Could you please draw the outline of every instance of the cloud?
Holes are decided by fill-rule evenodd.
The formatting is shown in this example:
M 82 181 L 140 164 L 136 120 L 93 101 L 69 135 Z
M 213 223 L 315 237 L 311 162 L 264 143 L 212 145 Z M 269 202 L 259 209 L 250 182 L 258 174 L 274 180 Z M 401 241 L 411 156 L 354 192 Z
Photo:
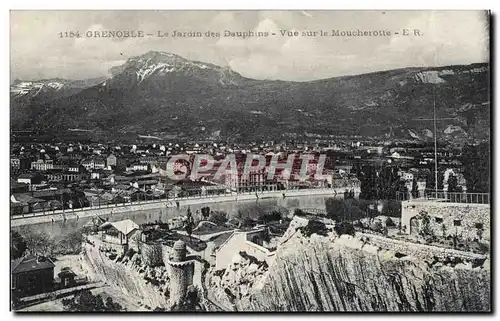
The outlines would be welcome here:
M 488 61 L 488 36 L 485 13 L 479 11 L 363 11 L 147 11 L 11 11 L 11 74 L 13 78 L 49 78 L 54 77 L 81 78 L 107 75 L 109 67 L 119 63 L 125 59 L 152 50 L 172 52 L 190 59 L 221 65 L 229 65 L 236 71 L 247 77 L 265 79 L 308 80 L 404 67 L 461 64 Z M 291 37 L 276 36 L 240 38 L 223 36 L 224 30 L 274 32 L 279 34 L 279 30 L 315 31 L 322 30 L 329 32 L 333 29 L 348 30 L 400 30 L 405 29 L 420 29 L 423 33 L 422 37 Z M 150 37 L 146 38 L 108 39 L 62 39 L 57 36 L 59 32 L 77 30 L 143 30 L 154 33 L 158 31 L 212 31 L 222 33 L 221 37 L 179 39 Z
M 408 22 L 404 29 L 408 30 L 410 35 L 406 36 L 393 37 L 389 43 L 378 47 L 374 55 L 380 58 L 395 60 L 402 66 L 407 66 L 411 64 L 418 66 L 429 66 L 459 64 L 466 64 L 474 62 L 484 62 L 488 60 L 488 44 L 489 40 L 483 12 L 472 12 L 464 11 L 442 12 L 426 11 L 421 13 L 416 17 Z M 416 29 L 422 36 L 415 35 Z

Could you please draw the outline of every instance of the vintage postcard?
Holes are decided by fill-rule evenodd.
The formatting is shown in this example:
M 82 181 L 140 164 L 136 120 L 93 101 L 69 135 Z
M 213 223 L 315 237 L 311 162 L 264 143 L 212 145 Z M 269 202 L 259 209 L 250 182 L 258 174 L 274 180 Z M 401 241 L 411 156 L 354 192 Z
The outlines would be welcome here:
M 31 11 L 10 11 L 10 305 L 15 312 L 181 312 L 491 312 L 491 161 L 490 11 L 159 11 L 155 10 Z

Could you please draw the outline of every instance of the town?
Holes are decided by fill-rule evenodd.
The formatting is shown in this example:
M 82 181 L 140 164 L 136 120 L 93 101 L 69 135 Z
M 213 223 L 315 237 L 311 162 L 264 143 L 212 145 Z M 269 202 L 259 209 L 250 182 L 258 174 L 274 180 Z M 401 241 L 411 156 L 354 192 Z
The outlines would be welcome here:
M 69 211 L 88 207 L 181 197 L 283 189 L 318 188 L 330 187 L 345 188 L 360 187 L 360 176 L 363 168 L 395 168 L 402 184 L 401 191 L 433 190 L 435 184 L 433 146 L 422 144 L 407 145 L 366 145 L 360 142 L 326 144 L 312 142 L 290 143 L 276 143 L 271 141 L 238 145 L 221 142 L 199 143 L 158 143 L 123 145 L 66 143 L 52 144 L 13 144 L 11 150 L 11 215 L 15 216 L 64 210 Z M 299 172 L 301 167 L 300 156 L 309 155 L 313 158 L 306 169 L 310 179 L 300 180 L 296 177 L 286 177 L 283 170 L 270 180 L 264 171 L 252 173 L 252 177 L 242 177 L 242 164 L 245 160 L 242 156 L 249 153 L 263 155 L 269 164 L 271 157 L 278 157 L 281 162 L 286 162 L 289 154 L 297 155 L 291 171 Z M 462 147 L 442 147 L 438 152 L 440 174 L 438 178 L 438 189 L 453 192 L 467 192 L 466 178 L 474 174 L 464 170 Z M 209 155 L 219 161 L 202 178 L 188 179 L 194 157 L 198 154 Z M 239 173 L 213 179 L 222 160 L 229 154 L 235 154 Z M 326 156 L 323 172 L 325 179 L 319 182 L 314 177 L 320 153 Z M 172 179 L 172 175 L 167 175 L 168 171 L 177 175 L 182 174 L 183 180 Z M 181 154 L 187 156 L 172 163 L 172 157 Z M 475 192 L 486 192 L 484 188 Z
M 308 233 L 328 233 L 329 228 L 339 235 L 369 235 L 372 242 L 386 246 L 384 238 L 463 251 L 460 261 L 482 266 L 489 251 L 489 193 L 486 185 L 481 185 L 480 154 L 488 151 L 485 145 L 447 146 L 435 151 L 432 145 L 391 143 L 375 145 L 360 141 L 320 143 L 316 142 L 258 142 L 234 144 L 222 142 L 148 142 L 143 140 L 134 144 L 90 143 L 12 143 L 11 148 L 11 226 L 16 249 L 12 272 L 12 294 L 17 309 L 49 305 L 49 309 L 67 309 L 74 302 L 66 298 L 71 294 L 93 296 L 92 291 L 110 299 L 109 309 L 128 310 L 200 310 L 231 311 L 242 309 L 242 297 L 249 297 L 249 288 L 234 276 L 219 273 L 234 267 L 235 254 L 242 263 L 237 267 L 253 270 L 252 283 L 263 276 L 275 259 L 276 249 L 293 229 L 301 228 Z M 106 269 L 140 270 L 147 282 L 159 288 L 133 292 L 137 297 L 148 296 L 138 302 L 133 302 L 114 287 L 126 281 Z M 245 175 L 245 155 L 260 155 L 267 163 Z M 220 178 L 217 173 L 228 155 L 234 156 L 236 168 L 227 170 Z M 275 175 L 270 179 L 268 173 L 273 157 L 279 160 Z M 197 163 L 199 154 L 214 161 L 213 167 Z M 220 208 L 223 203 L 240 203 L 235 210 Z M 196 166 L 208 169 L 201 175 L 192 175 Z M 223 290 L 225 282 L 233 283 L 230 290 Z M 435 156 L 438 160 L 439 172 L 434 172 Z M 59 308 L 50 304 L 60 297 Z M 55 226 L 59 235 L 49 235 Z M 36 226 L 48 226 L 45 233 Z M 306 177 L 298 175 L 305 168 Z M 469 167 L 463 161 L 466 156 Z

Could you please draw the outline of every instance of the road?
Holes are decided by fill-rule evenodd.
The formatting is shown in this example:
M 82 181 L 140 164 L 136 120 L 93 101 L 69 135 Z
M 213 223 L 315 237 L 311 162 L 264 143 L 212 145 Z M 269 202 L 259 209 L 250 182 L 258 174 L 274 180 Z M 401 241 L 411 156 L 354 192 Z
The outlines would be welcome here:
M 78 220 L 82 218 L 97 216 L 103 216 L 113 214 L 119 214 L 142 211 L 177 208 L 177 201 L 180 207 L 190 205 L 209 204 L 227 202 L 235 202 L 253 200 L 277 199 L 301 197 L 306 196 L 335 196 L 340 197 L 343 193 L 345 189 L 341 188 L 321 188 L 316 189 L 309 189 L 278 191 L 268 191 L 257 193 L 246 193 L 214 196 L 216 195 L 177 198 L 172 200 L 165 199 L 134 202 L 132 203 L 103 205 L 99 207 L 75 209 L 73 210 L 60 210 L 48 212 L 24 214 L 11 216 L 11 227 L 17 227 L 27 225 L 74 220 Z M 359 193 L 359 189 L 355 192 Z

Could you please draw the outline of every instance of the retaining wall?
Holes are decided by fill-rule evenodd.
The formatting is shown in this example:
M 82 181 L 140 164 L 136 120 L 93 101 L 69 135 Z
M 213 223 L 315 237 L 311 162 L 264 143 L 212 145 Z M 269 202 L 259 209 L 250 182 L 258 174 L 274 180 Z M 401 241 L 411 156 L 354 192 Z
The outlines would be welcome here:
M 65 210 L 64 214 L 61 210 L 48 213 L 35 213 L 11 216 L 11 226 L 14 227 L 26 225 L 45 223 L 49 223 L 53 221 L 61 221 L 79 218 L 105 215 L 132 212 L 146 210 L 153 210 L 176 206 L 176 201 L 178 201 L 180 206 L 226 202 L 252 200 L 274 198 L 282 198 L 284 193 L 286 197 L 292 197 L 330 195 L 339 195 L 343 194 L 345 189 L 340 188 L 330 189 L 327 188 L 323 189 L 312 189 L 292 190 L 242 194 L 184 198 L 179 198 L 175 200 L 166 200 L 146 201 L 117 206 L 112 205 L 102 206 L 99 208 L 89 208 L 70 210 Z M 359 193 L 359 189 L 355 189 L 355 193 Z

